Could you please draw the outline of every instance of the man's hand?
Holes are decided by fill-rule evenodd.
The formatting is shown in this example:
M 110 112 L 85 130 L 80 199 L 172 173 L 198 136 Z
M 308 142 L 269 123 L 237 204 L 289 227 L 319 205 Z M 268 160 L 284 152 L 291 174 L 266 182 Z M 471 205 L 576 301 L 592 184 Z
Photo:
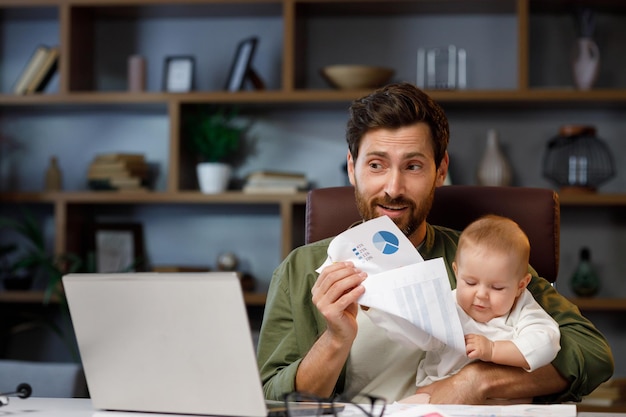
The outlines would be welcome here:
M 427 386 L 419 388 L 416 392 L 418 394 L 430 394 L 430 404 L 466 404 L 473 405 L 487 403 L 487 397 L 482 385 L 481 372 L 472 364 L 468 364 L 456 374 L 450 377 L 439 380 Z
M 484 361 L 491 362 L 493 357 L 493 342 L 487 338 L 481 335 L 475 334 L 469 334 L 465 335 L 466 353 L 469 358 L 474 359 L 478 359 Z
M 326 320 L 327 328 L 322 334 L 303 359 L 297 371 L 295 385 L 296 390 L 307 392 L 323 397 L 329 397 L 332 393 L 344 365 L 347 359 L 358 329 L 356 318 L 358 310 L 357 299 L 366 291 L 361 284 L 366 277 L 365 273 L 355 268 L 351 262 L 339 262 L 326 267 L 320 274 L 311 291 L 314 304 Z
M 357 331 L 356 317 L 358 309 L 357 299 L 363 294 L 365 290 L 361 283 L 366 278 L 366 274 L 355 268 L 351 262 L 338 262 L 323 269 L 311 291 L 313 303 L 325 318 L 327 323 L 327 330 L 336 340 L 351 343 L 355 339 Z
M 565 390 L 568 386 L 568 381 L 562 377 L 552 365 L 547 365 L 532 372 L 528 372 L 518 367 L 502 366 L 491 363 L 478 361 L 467 365 L 454 375 L 418 389 L 417 393 L 425 393 L 431 395 L 430 402 L 434 404 L 493 404 L 531 402 L 533 397 L 555 393 Z

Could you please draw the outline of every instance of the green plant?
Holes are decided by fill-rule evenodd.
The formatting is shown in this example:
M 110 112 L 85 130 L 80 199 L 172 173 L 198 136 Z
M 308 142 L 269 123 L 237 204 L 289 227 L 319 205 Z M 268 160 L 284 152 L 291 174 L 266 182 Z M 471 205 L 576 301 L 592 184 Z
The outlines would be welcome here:
M 16 232 L 21 238 L 20 245 L 14 244 L 6 245 L 2 247 L 3 262 L 5 266 L 4 271 L 8 273 L 18 273 L 22 271 L 27 271 L 33 274 L 42 274 L 46 280 L 44 295 L 44 302 L 48 303 L 54 296 L 62 296 L 60 285 L 61 279 L 64 274 L 78 271 L 82 264 L 80 257 L 74 253 L 56 254 L 48 254 L 45 245 L 43 232 L 32 214 L 27 212 L 22 220 L 6 217 L 0 218 L 0 229 L 8 228 Z
M 245 148 L 245 133 L 248 128 L 236 125 L 233 121 L 237 115 L 237 111 L 233 109 L 229 110 L 223 107 L 207 106 L 201 106 L 194 112 L 186 114 L 184 127 L 186 138 L 192 151 L 197 154 L 201 162 L 216 162 L 233 163 L 241 150 Z
M 19 244 L 8 244 L 1 247 L 2 262 L 4 277 L 11 274 L 22 273 L 26 275 L 41 276 L 46 280 L 43 300 L 43 304 L 48 304 L 54 299 L 58 301 L 61 308 L 62 318 L 65 322 L 65 327 L 71 328 L 69 312 L 61 282 L 63 275 L 79 271 L 83 263 L 79 256 L 73 253 L 55 254 L 48 254 L 45 247 L 44 233 L 31 213 L 26 212 L 21 220 L 4 217 L 0 218 L 0 229 L 12 229 L 20 238 Z M 58 335 L 65 344 L 75 360 L 79 360 L 74 342 L 52 318 L 41 314 L 26 315 L 24 316 L 27 321 L 19 326 L 25 328 L 32 326 L 40 326 L 48 328 Z

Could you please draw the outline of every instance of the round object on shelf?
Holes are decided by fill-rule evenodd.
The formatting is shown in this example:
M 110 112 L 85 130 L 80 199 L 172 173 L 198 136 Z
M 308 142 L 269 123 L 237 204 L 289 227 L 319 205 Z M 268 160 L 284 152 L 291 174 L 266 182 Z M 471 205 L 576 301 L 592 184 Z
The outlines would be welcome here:
M 559 134 L 548 142 L 543 162 L 543 175 L 554 182 L 563 191 L 586 191 L 593 192 L 602 184 L 614 176 L 615 172 L 613 157 L 607 145 L 597 137 L 595 127 L 584 125 L 565 125 L 560 128 Z
M 359 65 L 332 65 L 324 67 L 321 71 L 322 75 L 328 82 L 333 87 L 346 90 L 355 89 L 361 89 L 376 88 L 385 84 L 390 80 L 394 73 L 393 69 L 382 67 Z
M 237 269 L 239 261 L 237 256 L 231 252 L 227 252 L 219 255 L 217 259 L 217 266 L 220 271 L 234 271 Z

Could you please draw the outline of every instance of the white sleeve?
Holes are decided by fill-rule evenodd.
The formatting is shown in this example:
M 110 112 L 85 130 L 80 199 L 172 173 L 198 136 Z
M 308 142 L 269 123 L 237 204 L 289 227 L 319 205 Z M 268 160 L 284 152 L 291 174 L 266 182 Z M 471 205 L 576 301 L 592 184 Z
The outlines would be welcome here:
M 529 372 L 546 365 L 552 362 L 560 349 L 560 333 L 558 324 L 534 299 L 531 293 L 527 289 L 518 300 L 512 313 L 517 319 L 515 326 L 515 336 L 512 341 L 518 348 L 530 366 Z

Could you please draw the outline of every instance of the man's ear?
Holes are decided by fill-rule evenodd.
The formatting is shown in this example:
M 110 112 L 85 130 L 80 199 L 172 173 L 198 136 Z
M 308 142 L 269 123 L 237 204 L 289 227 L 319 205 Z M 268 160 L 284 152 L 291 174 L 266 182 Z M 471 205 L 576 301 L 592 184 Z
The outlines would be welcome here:
M 354 161 L 350 152 L 348 150 L 347 157 L 347 172 L 350 184 L 354 186 L 355 186 L 355 172 Z
M 449 156 L 447 151 L 446 151 L 437 171 L 436 186 L 438 187 L 443 185 L 448 173 L 449 161 Z

